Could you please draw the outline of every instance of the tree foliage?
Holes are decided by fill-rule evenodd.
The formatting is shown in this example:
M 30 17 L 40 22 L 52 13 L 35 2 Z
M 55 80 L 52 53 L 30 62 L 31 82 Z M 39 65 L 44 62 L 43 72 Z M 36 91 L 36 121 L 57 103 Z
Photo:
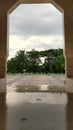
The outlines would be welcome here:
M 7 61 L 7 69 L 8 67 L 7 72 L 10 73 L 25 73 L 23 72 L 27 73 L 25 72 L 32 73 L 64 73 L 65 71 L 65 60 L 63 54 L 63 49 L 59 49 L 61 48 L 57 49 L 53 49 L 41 51 L 32 50 L 28 52 L 24 53 L 26 52 L 23 50 L 18 51 L 15 56 L 15 57 L 10 59 L 10 60 Z M 44 63 L 42 62 L 41 57 L 45 58 L 44 59 Z

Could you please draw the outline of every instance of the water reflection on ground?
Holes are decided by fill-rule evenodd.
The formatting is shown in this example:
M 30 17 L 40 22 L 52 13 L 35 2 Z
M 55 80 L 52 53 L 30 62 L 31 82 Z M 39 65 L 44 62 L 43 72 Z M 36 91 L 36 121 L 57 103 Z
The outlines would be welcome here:
M 73 130 L 73 93 L 67 93 L 67 96 L 65 93 L 59 94 L 61 93 L 34 93 L 19 93 L 13 92 L 15 93 L 9 92 L 6 99 L 6 94 L 4 94 L 0 93 L 0 130 L 34 130 L 32 129 L 37 130 L 37 129 L 40 130 Z M 68 97 L 68 101 L 67 99 Z
M 51 86 L 48 84 L 49 85 L 45 84 L 41 84 L 43 85 L 37 85 L 39 86 L 33 85 L 16 85 L 14 90 L 17 92 L 65 92 L 65 87 L 63 86 L 57 86 L 55 85 Z
M 1 105 L 0 118 L 1 123 L 0 126 L 1 126 L 0 130 L 4 130 L 5 116 L 6 109 L 7 111 L 7 113 L 6 130 L 73 130 L 73 94 L 66 94 L 65 91 L 65 86 L 64 82 L 65 78 L 64 76 L 33 76 L 21 76 L 11 77 L 9 76 L 7 80 L 8 86 L 8 94 L 7 92 L 6 100 L 2 100 L 5 99 L 5 98 L 0 98 L 1 102 L 0 107 Z M 4 107 L 2 110 L 2 106 L 5 106 L 7 105 L 7 109 Z M 37 93 L 34 93 L 35 92 Z
M 9 92 L 7 95 L 7 107 L 8 105 L 7 112 L 7 130 L 39 130 L 66 130 L 66 113 L 67 97 L 65 93 L 59 94 L 61 93 L 53 93 L 55 94 L 49 93 L 18 93 L 14 92 L 14 93 Z
M 34 75 L 36 76 L 30 75 L 27 75 L 23 76 L 11 76 L 7 77 L 7 81 L 8 91 L 14 91 L 14 90 L 18 92 L 65 92 L 65 85 L 64 83 L 65 79 L 65 75 L 56 76 L 56 75 L 51 76 L 47 75 L 46 76 L 44 75 Z

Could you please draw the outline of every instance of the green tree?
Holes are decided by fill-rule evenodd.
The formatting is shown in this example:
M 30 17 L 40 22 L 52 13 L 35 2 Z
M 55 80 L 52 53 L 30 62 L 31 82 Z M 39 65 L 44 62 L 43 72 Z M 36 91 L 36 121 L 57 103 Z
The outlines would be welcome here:
M 53 54 L 52 53 L 48 53 L 46 58 L 45 59 L 44 65 L 45 67 L 45 72 L 48 73 L 52 73 L 53 72 L 52 65 L 54 58 Z
M 16 73 L 16 71 L 15 60 L 16 59 L 12 58 L 11 59 L 7 61 L 7 72 L 10 73 Z
M 29 72 L 35 73 L 40 71 L 40 69 L 39 65 L 41 62 L 40 58 L 39 57 L 39 53 L 40 52 L 33 50 L 29 52 L 27 52 L 27 55 L 29 62 L 27 69 L 28 73 Z
M 28 65 L 28 60 L 24 50 L 21 50 L 17 52 L 14 58 L 12 58 L 9 60 L 8 60 L 7 64 L 8 72 L 15 73 L 24 73 L 24 70 L 25 72 Z
M 54 60 L 53 64 L 55 72 L 58 73 L 64 73 L 65 71 L 65 60 L 63 55 L 58 55 L 60 56 L 57 56 Z
M 63 54 L 63 49 L 59 49 L 61 48 L 57 49 L 53 49 L 41 51 L 32 50 L 30 51 L 25 53 L 25 51 L 23 50 L 18 51 L 15 56 L 16 57 L 9 59 L 11 60 L 8 60 L 7 64 L 7 68 L 8 68 L 7 72 L 14 73 L 22 73 L 27 72 L 32 73 L 30 72 L 34 73 L 38 73 L 36 72 L 41 73 L 41 72 L 44 73 L 63 73 L 65 72 L 64 67 L 65 69 L 65 60 Z M 42 63 L 41 58 L 42 57 L 46 58 L 45 59 L 44 63 Z
M 17 70 L 19 73 L 24 73 L 24 70 L 25 72 L 28 65 L 28 60 L 24 50 L 21 50 L 17 52 L 15 57 Z

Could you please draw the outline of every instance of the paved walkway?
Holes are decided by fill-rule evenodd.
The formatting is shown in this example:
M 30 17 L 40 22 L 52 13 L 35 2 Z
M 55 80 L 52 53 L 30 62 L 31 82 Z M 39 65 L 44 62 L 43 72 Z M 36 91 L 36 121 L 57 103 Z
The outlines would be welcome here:
M 31 76 L 27 75 L 28 76 L 9 76 L 7 77 L 8 91 L 12 91 L 16 88 L 22 89 L 21 90 L 21 92 L 24 87 L 24 90 L 22 91 L 26 90 L 27 91 L 41 91 L 39 87 L 41 86 L 42 91 L 43 89 L 47 91 L 49 91 L 49 89 L 53 90 L 51 89 L 52 87 L 55 88 L 55 86 L 58 91 L 57 87 L 58 88 L 59 88 L 63 90 L 62 88 L 65 88 L 65 83 L 64 85 L 65 77 L 66 76 L 62 75 L 57 76 L 59 75 L 46 76 L 48 75 L 44 76 L 46 75 L 42 75 L 38 76 L 40 75 L 35 76 L 29 75 Z M 34 90 L 33 89 L 32 87 L 30 89 L 30 86 L 32 86 L 35 88 Z

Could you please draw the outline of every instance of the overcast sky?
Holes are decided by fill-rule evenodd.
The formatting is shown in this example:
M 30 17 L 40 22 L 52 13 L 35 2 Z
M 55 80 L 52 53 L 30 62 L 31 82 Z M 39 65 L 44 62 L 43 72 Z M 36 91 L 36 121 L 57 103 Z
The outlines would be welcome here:
M 29 50 L 34 49 L 38 50 L 42 50 L 54 48 L 63 48 L 64 44 L 63 39 L 63 23 L 61 11 L 60 13 L 53 5 L 49 4 L 24 4 L 19 6 L 10 14 L 9 21 L 10 19 L 9 32 L 9 53 L 10 57 L 13 57 L 16 52 L 17 51 L 21 49 Z

